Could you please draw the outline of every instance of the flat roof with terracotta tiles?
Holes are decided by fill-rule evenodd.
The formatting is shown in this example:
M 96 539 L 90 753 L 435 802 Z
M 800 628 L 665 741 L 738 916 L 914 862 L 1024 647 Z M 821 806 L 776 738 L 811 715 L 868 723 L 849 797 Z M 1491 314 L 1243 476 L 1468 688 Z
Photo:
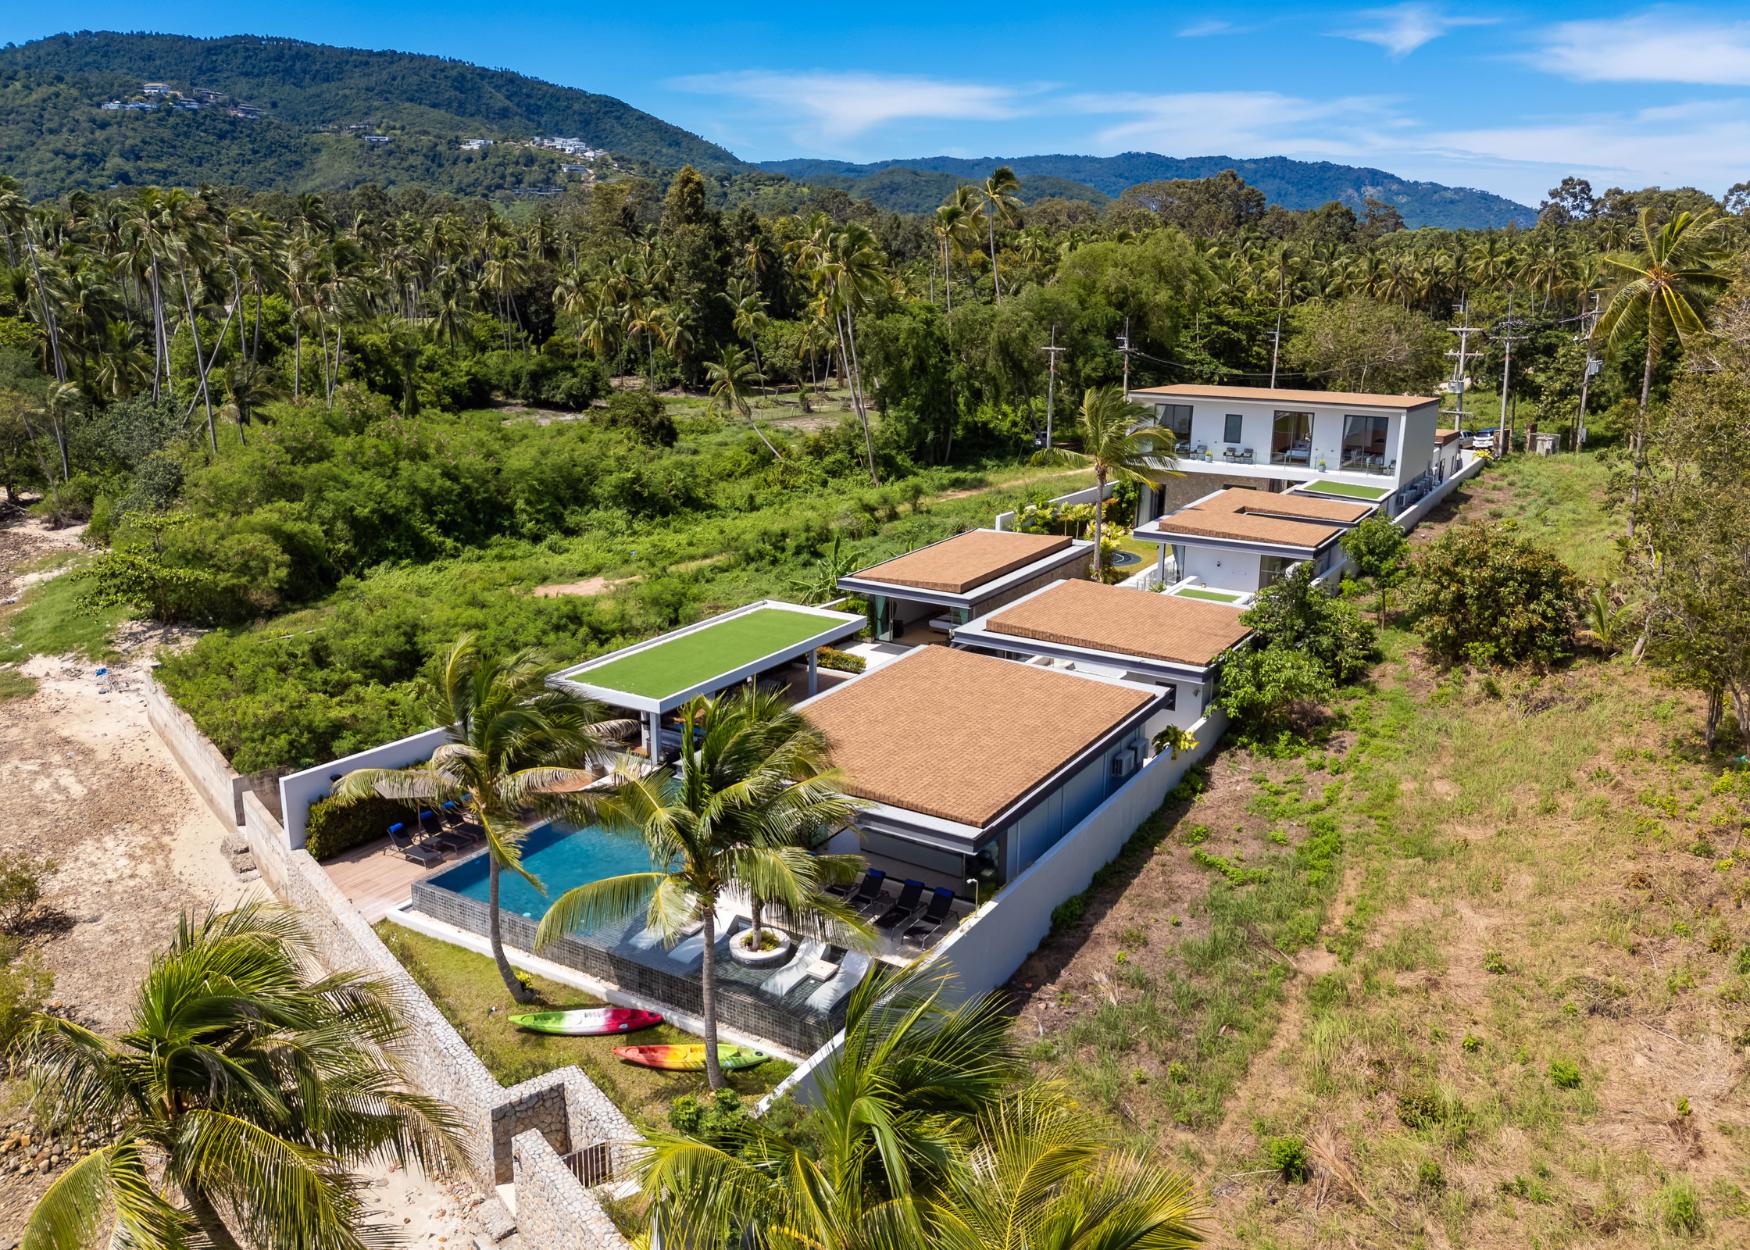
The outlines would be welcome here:
M 990 632 L 1087 649 L 1190 665 L 1205 665 L 1252 632 L 1239 623 L 1239 608 L 1079 580 L 1065 580 L 989 617 L 983 627 Z
M 1355 524 L 1374 510 L 1374 505 L 1295 495 L 1237 489 L 1226 490 L 1160 519 L 1155 523 L 1159 531 L 1312 548 L 1320 546 L 1342 532 L 1336 527 L 1311 523 L 1321 521 Z
M 1069 537 L 982 530 L 967 532 L 856 572 L 854 578 L 959 595 L 1072 546 Z
M 1153 396 L 1165 399 L 1180 398 L 1224 400 L 1280 405 L 1296 404 L 1329 407 L 1370 407 L 1406 410 L 1439 403 L 1436 398 L 1415 396 L 1184 384 L 1132 390 L 1132 396 Z
M 926 647 L 851 682 L 807 705 L 805 715 L 827 738 L 833 762 L 845 771 L 849 793 L 901 809 L 981 828 L 1155 698 L 1145 691 L 943 647 Z
M 1443 446 L 1461 437 L 1463 432 L 1455 429 L 1437 428 L 1435 432 L 1435 446 Z

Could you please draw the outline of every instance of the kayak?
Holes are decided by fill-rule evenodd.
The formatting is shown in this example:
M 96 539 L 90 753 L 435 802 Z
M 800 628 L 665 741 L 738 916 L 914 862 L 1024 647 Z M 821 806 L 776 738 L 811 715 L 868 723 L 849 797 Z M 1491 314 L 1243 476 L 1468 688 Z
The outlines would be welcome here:
M 626 1062 L 657 1069 L 684 1071 L 696 1071 L 705 1069 L 706 1047 L 701 1044 L 663 1044 L 657 1045 L 615 1047 L 614 1054 Z M 721 1044 L 717 1047 L 720 1067 L 733 1070 L 752 1067 L 767 1061 L 766 1053 L 747 1047 Z
M 613 1034 L 646 1028 L 662 1022 L 661 1014 L 637 1009 L 621 1008 L 599 1008 L 537 1013 L 510 1016 L 511 1023 L 525 1029 L 543 1033 L 570 1036 L 591 1036 Z

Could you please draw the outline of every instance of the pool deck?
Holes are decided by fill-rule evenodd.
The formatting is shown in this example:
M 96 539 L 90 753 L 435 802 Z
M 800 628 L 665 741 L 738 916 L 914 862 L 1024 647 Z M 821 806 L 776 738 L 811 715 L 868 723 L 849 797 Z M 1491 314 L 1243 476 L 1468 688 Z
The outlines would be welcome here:
M 376 924 L 392 909 L 407 903 L 411 897 L 413 882 L 439 868 L 427 868 L 400 855 L 385 837 L 351 849 L 323 862 L 321 866 L 368 924 Z M 448 854 L 440 867 L 448 867 L 467 852 Z

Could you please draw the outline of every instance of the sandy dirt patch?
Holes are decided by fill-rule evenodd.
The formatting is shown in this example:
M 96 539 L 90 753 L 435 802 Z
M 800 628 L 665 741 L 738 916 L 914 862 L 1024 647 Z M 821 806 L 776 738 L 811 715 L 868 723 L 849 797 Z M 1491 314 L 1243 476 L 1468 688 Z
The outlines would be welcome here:
M 616 579 L 608 579 L 601 576 L 597 576 L 574 582 L 542 585 L 535 588 L 533 594 L 537 597 L 558 597 L 571 595 L 584 596 L 594 596 L 613 589 L 621 585 L 639 580 L 635 577 Z

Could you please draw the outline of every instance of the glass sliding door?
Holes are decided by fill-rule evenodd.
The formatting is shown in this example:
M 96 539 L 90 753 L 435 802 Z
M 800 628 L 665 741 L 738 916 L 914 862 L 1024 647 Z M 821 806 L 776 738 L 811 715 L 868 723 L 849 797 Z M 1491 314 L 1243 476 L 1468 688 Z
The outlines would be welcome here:
M 1271 464 L 1304 465 L 1310 465 L 1312 412 L 1277 411 L 1274 417 L 1271 452 Z
M 1381 416 L 1346 415 L 1341 460 L 1341 470 L 1354 472 L 1387 473 L 1395 469 L 1395 463 L 1390 456 L 1388 435 L 1389 418 Z

